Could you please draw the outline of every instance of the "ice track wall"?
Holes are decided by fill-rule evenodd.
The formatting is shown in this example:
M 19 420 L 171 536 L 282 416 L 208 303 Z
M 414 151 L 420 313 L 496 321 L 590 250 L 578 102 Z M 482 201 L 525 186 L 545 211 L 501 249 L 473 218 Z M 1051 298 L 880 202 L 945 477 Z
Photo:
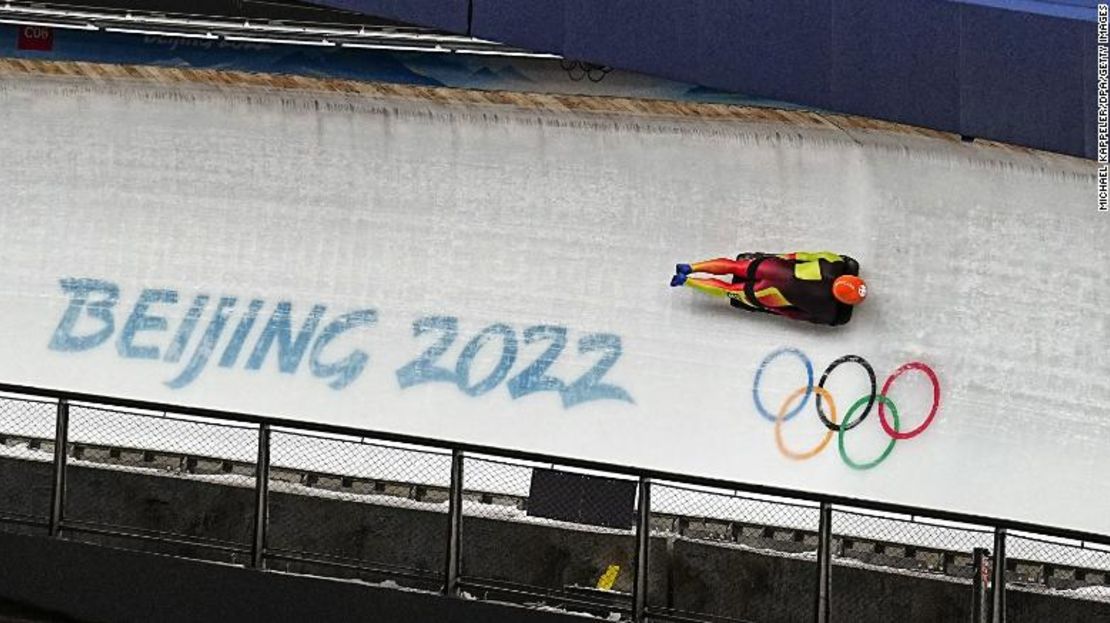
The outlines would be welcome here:
M 0 380 L 262 413 L 462 441 L 1110 532 L 1110 453 L 1109 320 L 1110 218 L 1095 211 L 1094 164 L 918 138 L 780 126 L 527 112 L 308 95 L 9 78 L 0 83 L 0 146 L 9 157 L 0 173 Z M 775 424 L 756 413 L 752 381 L 766 356 L 786 346 L 812 361 L 815 380 L 833 360 L 851 353 L 869 360 L 880 384 L 901 364 L 920 360 L 936 371 L 941 399 L 935 419 L 918 437 L 897 441 L 885 461 L 871 469 L 853 469 L 842 459 L 836 434 L 809 460 L 790 459 L 776 445 Z M 825 250 L 847 252 L 860 260 L 872 294 L 848 327 L 829 329 L 731 310 L 724 302 L 667 286 L 675 263 L 749 251 Z M 922 426 L 933 398 L 927 376 L 912 370 L 889 387 L 903 433 Z M 790 353 L 764 367 L 758 395 L 773 417 L 788 394 L 806 385 L 805 367 Z M 845 454 L 860 464 L 872 460 L 892 442 L 875 412 L 843 436 Z M 781 427 L 781 446 L 799 453 L 822 441 L 826 432 L 810 401 Z M 826 383 L 842 416 L 868 388 L 861 367 L 845 363 Z

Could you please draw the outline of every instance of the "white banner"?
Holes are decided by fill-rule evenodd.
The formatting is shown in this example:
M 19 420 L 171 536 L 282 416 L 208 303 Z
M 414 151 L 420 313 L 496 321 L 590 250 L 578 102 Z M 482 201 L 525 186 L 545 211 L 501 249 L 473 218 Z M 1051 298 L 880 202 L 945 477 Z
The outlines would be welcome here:
M 1110 533 L 1110 356 L 1109 219 L 1094 207 L 1095 164 L 925 139 L 768 126 L 439 107 L 288 94 L 10 79 L 0 83 L 0 147 L 5 155 L 0 210 L 0 381 L 250 412 L 1002 517 Z M 846 327 L 823 327 L 732 309 L 726 301 L 668 285 L 675 264 L 746 252 L 821 251 L 845 253 L 858 259 L 871 294 Z M 874 369 L 877 387 L 896 408 L 866 410 L 870 381 L 859 359 L 839 365 L 824 382 L 842 423 L 849 412 L 858 424 L 840 435 L 821 420 L 809 391 L 829 365 L 847 354 L 862 358 Z

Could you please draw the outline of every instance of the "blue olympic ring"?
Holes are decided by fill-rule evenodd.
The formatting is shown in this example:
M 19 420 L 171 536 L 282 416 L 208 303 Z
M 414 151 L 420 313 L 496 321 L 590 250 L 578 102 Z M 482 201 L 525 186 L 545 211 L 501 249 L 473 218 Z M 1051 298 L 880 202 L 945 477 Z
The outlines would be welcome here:
M 805 365 L 807 376 L 806 392 L 800 403 L 784 417 L 783 421 L 788 421 L 802 411 L 807 404 L 810 397 L 813 393 L 814 381 L 814 374 L 811 360 L 800 350 L 792 347 L 783 347 L 771 353 L 763 359 L 758 368 L 753 382 L 752 391 L 755 406 L 760 415 L 772 423 L 776 422 L 777 418 L 766 409 L 762 403 L 759 394 L 759 387 L 764 369 L 777 357 L 784 354 L 792 354 L 798 357 Z

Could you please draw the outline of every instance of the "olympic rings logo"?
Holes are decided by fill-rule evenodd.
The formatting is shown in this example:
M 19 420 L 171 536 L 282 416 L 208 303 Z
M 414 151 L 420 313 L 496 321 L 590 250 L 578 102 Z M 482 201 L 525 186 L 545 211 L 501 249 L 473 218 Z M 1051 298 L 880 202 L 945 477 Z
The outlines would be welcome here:
M 762 360 L 754 376 L 752 394 L 757 412 L 765 419 L 773 423 L 776 446 L 782 455 L 795 460 L 808 460 L 823 451 L 835 435 L 840 456 L 845 464 L 856 470 L 872 469 L 887 459 L 893 450 L 897 441 L 915 438 L 928 429 L 936 417 L 940 403 L 940 385 L 934 370 L 924 363 L 917 361 L 906 363 L 895 370 L 884 382 L 881 392 L 877 391 L 875 371 L 867 360 L 857 355 L 845 355 L 832 362 L 825 370 L 815 387 L 813 364 L 806 354 L 797 348 L 785 347 L 772 352 Z M 898 378 L 913 369 L 922 372 L 930 381 L 933 391 L 932 405 L 924 421 L 914 429 L 903 432 L 900 427 L 899 411 L 888 395 L 890 388 Z M 770 363 L 784 355 L 794 355 L 804 364 L 807 378 L 806 384 L 789 394 L 774 415 L 765 407 L 760 397 L 760 384 L 765 370 Z M 838 412 L 832 395 L 824 388 L 829 376 L 840 366 L 847 363 L 857 364 L 867 373 L 870 383 L 870 392 L 856 400 L 849 408 L 842 422 L 838 422 Z M 846 451 L 844 438 L 847 432 L 861 425 L 878 402 L 879 423 L 890 440 L 878 458 L 864 462 L 859 462 L 851 458 Z M 811 395 L 815 396 L 814 402 L 818 418 L 828 431 L 817 444 L 808 450 L 798 451 L 787 447 L 782 435 L 782 423 L 798 415 L 805 407 Z M 828 413 L 824 410 L 822 402 L 827 403 Z M 794 406 L 800 396 L 802 400 Z

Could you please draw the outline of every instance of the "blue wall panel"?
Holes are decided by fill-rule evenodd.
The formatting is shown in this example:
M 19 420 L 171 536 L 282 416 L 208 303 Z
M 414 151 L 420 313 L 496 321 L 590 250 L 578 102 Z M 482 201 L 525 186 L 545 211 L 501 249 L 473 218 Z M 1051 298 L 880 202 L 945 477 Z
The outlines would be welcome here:
M 756 95 L 821 107 L 829 106 L 829 79 L 832 60 L 830 23 L 832 10 L 829 0 L 734 0 L 727 2 L 716 0 L 690 0 L 699 7 L 698 22 L 684 27 L 695 31 L 700 44 L 700 69 L 687 80 Z
M 834 2 L 832 21 L 833 58 L 831 82 L 831 107 L 850 113 L 889 119 L 897 119 L 910 124 L 932 127 L 957 128 L 960 120 L 959 17 L 957 8 L 950 3 L 941 4 L 916 0 L 856 0 Z
M 436 28 L 458 33 L 467 33 L 469 10 L 469 0 L 324 0 L 312 3 L 340 9 L 348 10 L 423 26 Z
M 1083 22 L 1026 14 L 965 4 L 961 9 L 961 133 L 1057 151 L 1081 153 L 1085 150 L 1083 119 L 1083 27 L 1091 27 Z
M 1083 123 L 1084 139 L 1084 155 L 1088 158 L 1097 159 L 1097 74 L 1097 52 L 1096 47 L 1097 35 L 1096 27 L 1084 28 L 1084 41 L 1083 45 L 1084 57 L 1082 73 L 1083 83 L 1084 118 Z
M 1089 157 L 1094 153 L 1094 0 L 682 0 L 473 0 L 473 35 L 534 50 L 554 52 L 572 58 L 767 98 L 879 118 Z M 459 32 L 466 32 L 469 0 L 325 0 L 320 3 Z
M 700 82 L 689 77 L 698 64 L 697 47 L 699 31 L 689 26 L 693 2 L 646 2 L 642 0 L 610 0 L 604 3 L 593 0 L 566 0 L 566 37 L 565 54 L 570 58 L 586 60 L 688 82 Z
M 502 0 L 473 0 L 473 11 L 474 35 L 535 51 L 563 54 L 565 37 L 564 18 L 566 0 L 513 0 L 509 2 Z

